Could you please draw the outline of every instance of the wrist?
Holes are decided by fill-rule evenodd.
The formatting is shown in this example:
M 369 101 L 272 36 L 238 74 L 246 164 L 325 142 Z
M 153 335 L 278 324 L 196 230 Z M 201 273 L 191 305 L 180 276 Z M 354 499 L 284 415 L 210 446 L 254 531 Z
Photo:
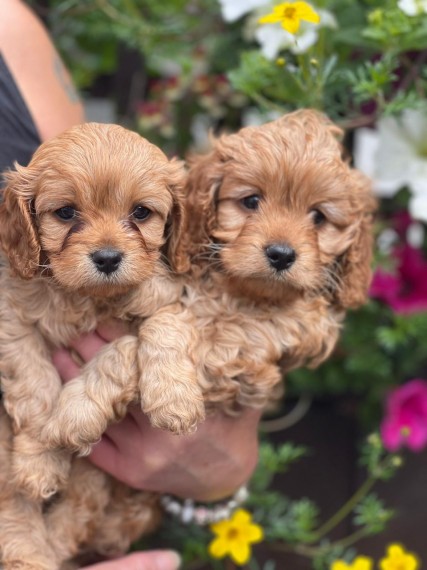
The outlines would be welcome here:
M 184 524 L 195 524 L 199 526 L 203 526 L 218 522 L 225 519 L 229 519 L 235 510 L 243 504 L 248 499 L 248 491 L 246 486 L 242 486 L 228 499 L 224 499 L 214 503 L 203 503 L 189 499 L 180 499 L 171 495 L 162 495 L 160 501 L 163 510 L 171 516 L 179 520 Z

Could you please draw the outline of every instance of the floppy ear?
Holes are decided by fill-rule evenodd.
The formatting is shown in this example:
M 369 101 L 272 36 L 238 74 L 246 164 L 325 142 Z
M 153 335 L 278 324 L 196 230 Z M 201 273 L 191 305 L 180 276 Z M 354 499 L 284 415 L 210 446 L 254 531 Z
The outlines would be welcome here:
M 189 205 L 189 211 L 191 227 L 189 234 L 191 241 L 189 248 L 194 255 L 200 252 L 211 241 L 216 223 L 216 198 L 223 176 L 223 170 L 225 159 L 221 154 L 219 150 L 221 138 L 215 144 L 215 148 L 209 153 L 205 155 L 194 155 L 189 158 L 189 169 L 187 187 L 187 198 Z
M 32 204 L 34 182 L 31 178 L 29 169 L 15 165 L 17 170 L 6 173 L 7 186 L 4 191 L 4 200 L 0 207 L 0 243 L 3 250 L 8 257 L 11 268 L 16 274 L 24 279 L 31 279 L 39 269 L 41 249 L 31 210 Z
M 182 273 L 188 270 L 190 266 L 190 261 L 186 238 L 188 213 L 185 201 L 184 190 L 186 179 L 186 174 L 182 162 L 173 160 L 170 163 L 170 170 L 169 187 L 173 199 L 172 210 L 166 225 L 166 256 L 173 270 L 178 273 Z
M 374 214 L 377 204 L 371 193 L 371 183 L 362 175 L 356 171 L 352 172 L 359 185 L 359 200 L 362 207 L 358 214 L 353 237 L 349 248 L 340 258 L 339 265 L 340 284 L 335 296 L 335 303 L 342 308 L 356 308 L 366 302 L 372 274 L 371 264 L 373 251 L 373 228 Z

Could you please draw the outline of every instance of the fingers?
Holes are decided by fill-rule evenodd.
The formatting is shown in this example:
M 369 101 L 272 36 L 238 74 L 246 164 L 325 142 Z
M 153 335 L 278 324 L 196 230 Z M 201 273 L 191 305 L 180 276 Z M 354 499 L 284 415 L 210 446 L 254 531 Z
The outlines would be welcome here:
M 119 449 L 109 437 L 104 435 L 99 443 L 93 446 L 92 450 L 89 457 L 90 461 L 97 467 L 123 481 L 123 473 L 126 473 L 127 466 L 123 464 L 125 458 Z
M 62 380 L 66 382 L 80 375 L 80 369 L 81 365 L 90 360 L 107 343 L 95 332 L 89 334 L 84 335 L 73 341 L 68 349 L 62 348 L 55 351 L 52 357 L 52 361 Z
M 64 383 L 78 376 L 80 371 L 79 367 L 74 361 L 70 353 L 67 349 L 59 349 L 53 353 L 52 359 L 53 363 L 59 374 Z
M 70 347 L 76 352 L 83 362 L 87 362 L 92 359 L 99 350 L 105 346 L 106 342 L 96 331 L 91 333 L 81 336 L 74 340 L 70 343 Z
M 128 333 L 126 324 L 120 321 L 111 319 L 100 324 L 97 330 L 91 333 L 81 336 L 70 343 L 69 349 L 59 349 L 53 355 L 53 363 L 63 381 L 66 382 L 78 376 L 80 372 L 80 366 L 90 360 L 108 343 Z
M 159 551 L 161 550 L 138 553 L 134 553 L 125 557 L 116 560 L 99 563 L 85 568 L 88 570 L 178 570 L 181 562 L 179 555 L 173 551 Z

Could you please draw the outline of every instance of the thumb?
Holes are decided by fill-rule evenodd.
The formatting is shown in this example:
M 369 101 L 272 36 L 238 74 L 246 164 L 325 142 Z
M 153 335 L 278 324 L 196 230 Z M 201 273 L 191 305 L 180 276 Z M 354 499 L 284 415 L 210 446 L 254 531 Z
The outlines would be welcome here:
M 157 550 L 159 551 L 138 552 L 119 559 L 96 564 L 85 568 L 85 570 L 178 570 L 181 562 L 180 556 L 176 552 L 167 550 Z

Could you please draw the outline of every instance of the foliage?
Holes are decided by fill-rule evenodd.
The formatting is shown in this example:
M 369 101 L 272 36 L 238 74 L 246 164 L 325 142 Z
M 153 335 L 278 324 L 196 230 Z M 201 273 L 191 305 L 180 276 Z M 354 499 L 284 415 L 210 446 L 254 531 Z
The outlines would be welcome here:
M 378 481 L 390 479 L 402 464 L 400 457 L 386 452 L 382 446 L 380 437 L 376 434 L 372 434 L 365 443 L 361 451 L 361 463 L 365 466 L 367 477 L 355 494 L 334 515 L 324 522 L 320 523 L 320 513 L 317 505 L 307 498 L 293 500 L 272 489 L 271 483 L 276 476 L 284 472 L 296 461 L 302 459 L 307 452 L 304 448 L 288 443 L 276 447 L 268 443 L 261 444 L 259 464 L 250 485 L 250 496 L 245 507 L 253 512 L 253 519 L 264 529 L 264 541 L 270 548 L 270 556 L 282 552 L 294 552 L 311 559 L 315 570 L 327 570 L 331 562 L 340 556 L 351 560 L 356 554 L 353 545 L 365 536 L 380 533 L 394 514 L 371 490 Z M 211 563 L 213 569 L 222 568 L 217 561 L 209 561 L 207 546 L 213 535 L 208 529 L 193 525 L 182 526 L 169 519 L 164 524 L 154 542 L 167 547 L 180 548 L 189 569 L 200 562 Z M 355 531 L 347 537 L 335 541 L 328 539 L 328 535 L 344 520 L 349 516 L 353 517 Z M 257 546 L 250 568 L 262 570 L 256 561 Z M 271 568 L 274 561 L 270 560 Z

